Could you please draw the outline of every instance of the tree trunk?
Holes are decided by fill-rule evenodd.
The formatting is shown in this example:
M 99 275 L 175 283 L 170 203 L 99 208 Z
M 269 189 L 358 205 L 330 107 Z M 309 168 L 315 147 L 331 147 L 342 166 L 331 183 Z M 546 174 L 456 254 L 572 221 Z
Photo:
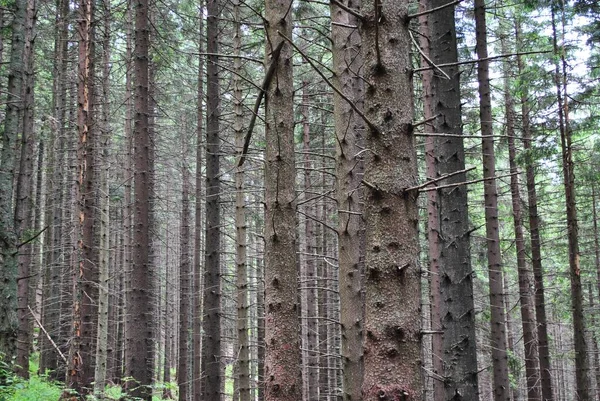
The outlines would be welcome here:
M 179 353 L 177 373 L 178 377 L 179 395 L 179 401 L 188 401 L 190 394 L 189 368 L 190 366 L 188 355 L 189 351 L 191 320 L 190 312 L 191 284 L 192 277 L 191 272 L 189 248 L 190 228 L 189 224 L 191 217 L 189 194 L 190 190 L 190 173 L 187 164 L 188 150 L 187 137 L 188 133 L 185 122 L 183 122 L 181 135 L 182 139 L 181 176 L 182 174 L 182 202 L 180 232 L 180 257 L 179 270 L 180 274 L 179 307 Z
M 195 201 L 194 246 L 194 262 L 193 269 L 194 273 L 193 320 L 193 365 L 192 369 L 193 387 L 193 400 L 199 400 L 202 393 L 202 382 L 201 378 L 202 374 L 202 331 L 203 311 L 202 307 L 203 297 L 202 277 L 203 273 L 202 264 L 202 245 L 203 217 L 202 200 L 203 196 L 202 191 L 202 154 L 203 150 L 202 145 L 202 141 L 204 133 L 204 111 L 203 107 L 204 91 L 204 59 L 202 55 L 204 50 L 203 42 L 204 34 L 204 18 L 203 7 L 204 1 L 200 0 L 198 16 L 198 23 L 199 37 L 198 44 L 200 57 L 199 57 L 197 86 L 197 121 L 196 144 Z
M 237 322 L 237 387 L 240 401 L 250 401 L 250 383 L 249 326 L 248 312 L 249 308 L 248 296 L 247 245 L 246 220 L 246 203 L 244 189 L 245 172 L 243 166 L 238 166 L 235 175 L 235 185 L 236 191 L 235 202 L 236 252 Z M 235 143 L 237 152 L 242 152 L 244 141 L 244 130 L 243 95 L 240 76 L 243 72 L 242 67 L 242 61 L 239 57 L 234 60 L 234 70 L 238 73 L 233 75 L 234 123 Z M 242 6 L 240 0 L 234 0 L 234 18 L 235 24 L 233 42 L 234 54 L 240 56 L 242 48 L 241 11 Z
M 562 49 L 559 50 L 555 17 L 555 11 L 553 8 L 552 13 L 553 41 L 555 54 L 560 56 L 562 64 L 562 74 L 558 59 L 555 65 L 555 77 L 558 108 L 560 139 L 562 155 L 562 165 L 565 195 L 568 241 L 571 294 L 575 357 L 576 395 L 580 401 L 590 399 L 589 363 L 585 333 L 585 324 L 583 308 L 583 292 L 580 274 L 580 260 L 576 203 L 573 155 L 572 143 L 568 104 L 566 66 L 564 44 Z
M 498 196 L 495 178 L 495 155 L 493 134 L 491 100 L 488 57 L 485 0 L 475 0 L 476 44 L 478 60 L 477 67 L 479 86 L 480 110 L 484 180 L 484 194 L 487 252 L 489 276 L 489 293 L 491 312 L 491 339 L 494 397 L 494 401 L 510 401 L 510 390 L 506 341 L 506 334 L 502 271 L 502 259 L 500 247 L 498 213 L 497 200 Z
M 29 378 L 29 359 L 32 342 L 32 330 L 30 312 L 30 283 L 29 279 L 33 272 L 31 269 L 34 249 L 31 243 L 25 244 L 36 233 L 33 233 L 34 223 L 32 219 L 33 213 L 33 174 L 36 136 L 34 130 L 34 55 L 33 48 L 35 35 L 36 7 L 35 0 L 28 0 L 25 25 L 25 38 L 24 59 L 25 73 L 22 97 L 23 101 L 23 116 L 21 135 L 20 163 L 16 184 L 15 221 L 16 241 L 25 245 L 17 247 L 18 255 L 17 305 L 18 325 L 16 371 L 23 378 Z
M 363 325 L 364 315 L 363 292 L 364 254 L 364 223 L 362 215 L 362 194 L 361 181 L 364 170 L 363 157 L 360 153 L 363 146 L 364 121 L 354 112 L 349 104 L 340 95 L 334 94 L 334 113 L 337 150 L 337 164 L 336 168 L 338 207 L 338 232 L 340 319 L 342 333 L 341 338 L 342 343 L 341 348 L 343 380 L 343 401 L 360 401 L 363 373 Z M 359 31 L 350 27 L 359 25 L 357 18 L 331 2 L 332 34 L 332 53 L 336 87 L 362 111 L 363 107 L 364 85 L 359 73 L 362 66 L 361 41 Z M 360 9 L 360 0 L 348 0 L 343 4 L 353 9 Z
M 222 379 L 221 374 L 221 270 L 220 257 L 221 253 L 220 218 L 220 131 L 219 121 L 220 115 L 220 104 L 218 54 L 220 48 L 218 44 L 220 0 L 207 0 L 207 79 L 207 118 L 206 141 L 206 212 L 205 251 L 204 296 L 203 324 L 204 332 L 202 362 L 205 377 L 202 388 L 205 401 L 220 401 Z
M 265 179 L 265 341 L 266 348 L 265 361 L 265 401 L 299 401 L 302 396 L 301 375 L 300 371 L 301 361 L 298 320 L 298 291 L 296 253 L 296 212 L 294 134 L 292 47 L 282 36 L 292 39 L 292 0 L 265 0 L 266 57 L 281 46 L 279 58 L 271 58 L 270 63 L 276 63 L 274 77 L 265 95 L 266 130 Z
M 596 187 L 594 183 L 592 183 L 592 201 L 593 223 L 594 251 L 594 258 L 597 277 L 597 289 L 599 298 L 600 300 L 600 243 L 598 225 L 598 217 L 596 205 L 597 200 Z M 598 344 L 600 341 L 600 335 L 596 334 L 594 338 L 596 374 L 596 398 L 600 401 L 600 354 L 598 351 Z M 593 301 L 593 294 L 590 294 L 590 300 Z M 592 327 L 596 327 L 595 326 L 592 322 Z
M 510 176 L 510 184 L 512 203 L 514 229 L 517 255 L 517 268 L 519 287 L 519 296 L 525 357 L 525 368 L 527 388 L 527 396 L 529 401 L 537 401 L 541 399 L 541 394 L 538 353 L 536 339 L 536 323 L 531 303 L 532 299 L 530 292 L 530 275 L 527 265 L 527 257 L 525 244 L 518 173 L 519 173 L 516 160 L 515 131 L 515 119 L 514 100 L 512 96 L 509 78 L 511 71 L 509 64 L 505 60 L 504 65 L 504 97 L 506 128 L 506 134 L 508 138 Z M 509 51 L 505 43 L 506 39 L 502 36 L 502 52 L 506 55 Z
M 363 183 L 367 186 L 365 197 L 366 245 L 365 309 L 365 346 L 363 396 L 365 401 L 406 399 L 413 401 L 422 400 L 420 309 L 420 276 L 417 225 L 417 191 L 408 189 L 417 182 L 417 165 L 412 124 L 413 116 L 412 84 L 410 70 L 410 42 L 408 26 L 405 21 L 408 11 L 408 1 L 376 2 L 364 4 L 361 33 L 364 62 L 364 77 L 369 86 L 366 93 L 364 106 L 369 123 L 366 145 L 365 173 Z
M 535 179 L 535 172 L 533 162 L 529 161 L 526 168 L 526 180 L 528 200 L 528 213 L 531 248 L 531 255 L 535 289 L 534 299 L 537 328 L 537 336 L 542 399 L 546 401 L 554 401 L 552 382 L 546 310 L 545 291 L 544 287 L 539 222 L 537 203 L 537 193 Z M 532 153 L 532 143 L 529 113 L 529 92 L 526 84 L 521 87 L 522 126 L 524 151 Z M 517 56 L 518 75 L 522 76 L 525 70 L 521 56 Z M 515 31 L 516 40 L 519 45 L 521 26 L 517 25 Z
M 150 265 L 150 198 L 149 189 L 151 177 L 150 148 L 151 144 L 148 131 L 149 107 L 149 64 L 149 9 L 148 0 L 136 0 L 135 5 L 135 44 L 133 57 L 135 90 L 134 95 L 133 141 L 134 145 L 134 197 L 133 210 L 136 226 L 133 231 L 132 258 L 127 295 L 127 313 L 126 342 L 125 375 L 132 378 L 127 387 L 130 391 L 130 395 L 150 401 L 154 356 L 154 326 L 152 320 L 154 309 L 152 297 L 154 273 Z
M 16 165 L 16 147 L 20 122 L 22 118 L 24 105 L 22 99 L 23 87 L 26 73 L 24 60 L 25 36 L 25 25 L 27 4 L 26 0 L 16 0 L 14 4 L 14 16 L 12 24 L 12 35 L 7 94 L 7 99 L 2 138 L 2 147 L 0 158 L 0 280 L 3 284 L 0 288 L 0 355 L 9 363 L 16 354 L 18 325 L 17 306 L 17 278 L 18 272 L 15 248 L 17 244 L 14 223 L 14 212 L 12 204 L 14 185 L 14 176 Z

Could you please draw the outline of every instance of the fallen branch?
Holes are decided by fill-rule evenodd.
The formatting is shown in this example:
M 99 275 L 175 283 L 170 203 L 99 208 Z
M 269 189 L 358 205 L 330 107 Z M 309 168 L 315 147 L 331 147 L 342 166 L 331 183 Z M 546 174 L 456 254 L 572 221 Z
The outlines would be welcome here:
M 35 321 L 46 336 L 50 342 L 51 344 L 56 350 L 65 364 L 68 363 L 67 359 L 60 349 L 58 347 L 49 334 L 35 315 L 35 314 L 29 305 L 28 304 L 28 308 L 31 314 Z

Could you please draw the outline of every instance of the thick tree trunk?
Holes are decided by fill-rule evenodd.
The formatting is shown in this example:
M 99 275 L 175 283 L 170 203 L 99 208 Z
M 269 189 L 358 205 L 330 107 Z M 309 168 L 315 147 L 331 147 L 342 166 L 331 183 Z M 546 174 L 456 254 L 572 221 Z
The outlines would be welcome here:
M 36 6 L 35 0 L 28 0 L 26 14 L 24 59 L 25 73 L 22 97 L 23 101 L 23 116 L 21 135 L 20 164 L 16 182 L 15 227 L 18 243 L 26 243 L 33 234 L 33 178 L 35 147 L 36 138 L 34 130 L 34 60 L 33 46 L 35 36 Z M 29 357 L 32 344 L 32 330 L 30 312 L 30 280 L 34 249 L 33 244 L 29 243 L 17 248 L 18 252 L 17 309 L 18 323 L 16 371 L 23 378 L 29 378 Z
M 489 285 L 489 293 L 491 313 L 491 342 L 493 374 L 494 401 L 510 401 L 510 389 L 508 367 L 508 359 L 506 341 L 506 334 L 504 300 L 502 273 L 502 257 L 500 247 L 498 213 L 497 200 L 498 196 L 495 178 L 495 155 L 493 134 L 489 66 L 487 46 L 486 12 L 484 0 L 475 0 L 476 43 L 477 55 L 479 59 L 477 68 L 479 85 L 480 110 L 484 180 L 484 195 Z
M 6 108 L 2 138 L 2 148 L 0 156 L 0 279 L 1 284 L 0 291 L 0 356 L 9 363 L 16 354 L 16 346 L 18 327 L 17 304 L 17 264 L 15 248 L 17 244 L 14 223 L 14 211 L 12 205 L 14 185 L 14 176 L 16 165 L 16 147 L 20 122 L 22 118 L 23 108 L 22 94 L 25 77 L 24 49 L 25 45 L 25 25 L 27 4 L 26 0 L 16 0 L 14 4 L 14 15 L 12 25 L 12 35 L 8 82 Z
M 219 130 L 220 106 L 218 54 L 219 50 L 218 36 L 220 32 L 218 22 L 220 7 L 220 0 L 207 0 L 207 7 L 207 77 L 207 119 L 206 142 L 206 212 L 205 251 L 204 296 L 204 319 L 203 324 L 204 332 L 202 360 L 204 376 L 203 389 L 204 401 L 220 401 L 221 385 L 223 380 L 221 376 L 221 270 L 220 257 L 221 253 L 220 216 L 220 134 Z
M 435 236 L 440 243 L 439 265 L 440 291 L 440 327 L 443 331 L 442 342 L 444 369 L 439 373 L 443 376 L 444 384 L 445 400 L 456 400 L 473 401 L 479 398 L 477 371 L 477 362 L 472 271 L 469 247 L 469 224 L 467 190 L 465 185 L 438 190 L 439 222 L 439 233 L 429 233 Z M 460 75 L 459 68 L 452 64 L 458 62 L 458 57 L 454 7 L 446 7 L 429 15 L 430 59 L 437 64 L 450 64 L 443 69 L 450 78 L 449 80 L 437 73 L 432 74 L 431 104 L 433 109 L 431 115 L 437 116 L 433 123 L 433 132 L 462 135 L 460 84 L 459 79 Z M 465 169 L 465 153 L 462 137 L 449 137 L 437 142 L 436 154 L 437 175 L 442 176 L 460 171 Z M 449 177 L 444 183 L 458 183 L 466 181 L 466 172 Z M 448 3 L 444 0 L 430 0 L 430 8 L 437 8 Z
M 363 157 L 360 152 L 363 146 L 364 122 L 341 96 L 334 94 L 334 113 L 337 149 L 336 164 L 338 207 L 338 243 L 339 283 L 342 369 L 343 375 L 343 401 L 360 401 L 363 373 L 363 325 L 364 315 L 363 292 L 364 252 L 364 222 L 362 216 L 362 194 L 361 181 L 364 171 Z M 334 82 L 337 88 L 361 110 L 363 109 L 364 84 L 360 76 L 362 65 L 361 40 L 359 32 L 351 27 L 358 26 L 358 19 L 332 3 L 331 8 L 332 27 L 332 51 L 335 76 Z M 353 9 L 360 9 L 360 0 L 348 0 L 343 4 Z
M 360 28 L 364 61 L 364 76 L 370 87 L 366 91 L 364 109 L 370 124 L 367 136 L 364 183 L 366 187 L 365 192 L 366 249 L 365 308 L 365 345 L 363 399 L 367 401 L 404 399 L 413 401 L 422 400 L 420 309 L 420 276 L 417 225 L 417 191 L 408 189 L 416 185 L 417 178 L 417 165 L 413 131 L 413 103 L 409 53 L 411 48 L 408 27 L 405 21 L 408 11 L 408 1 L 382 2 L 363 4 L 364 19 Z
M 292 0 L 265 0 L 266 54 L 268 58 L 282 43 L 279 58 L 271 58 L 270 63 L 276 63 L 273 79 L 265 95 L 266 118 L 265 191 L 265 344 L 265 401 L 299 401 L 302 396 L 300 365 L 301 361 L 299 338 L 296 244 L 296 212 L 294 134 L 292 47 L 282 36 L 292 39 Z
M 136 226 L 133 232 L 131 267 L 127 292 L 127 299 L 125 376 L 132 378 L 128 385 L 130 395 L 147 400 L 151 399 L 151 385 L 153 373 L 154 353 L 154 328 L 152 320 L 154 309 L 152 293 L 154 276 L 150 263 L 150 195 L 149 190 L 151 178 L 150 145 L 149 128 L 149 63 L 149 7 L 148 0 L 136 0 L 135 5 L 135 42 L 133 58 L 135 91 L 134 96 L 133 138 L 134 150 L 134 195 L 133 210 Z

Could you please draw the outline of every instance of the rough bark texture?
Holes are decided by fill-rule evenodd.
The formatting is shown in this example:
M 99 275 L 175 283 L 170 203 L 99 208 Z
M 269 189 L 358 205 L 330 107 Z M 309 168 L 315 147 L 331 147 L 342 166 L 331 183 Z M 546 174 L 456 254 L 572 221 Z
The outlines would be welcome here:
M 535 285 L 534 302 L 537 327 L 537 341 L 542 397 L 543 401 L 554 401 L 553 391 L 546 311 L 546 307 L 541 250 L 540 229 L 540 223 L 538 214 L 536 185 L 534 164 L 532 157 L 528 157 L 528 162 L 526 168 L 526 179 L 529 229 L 531 245 L 531 260 Z M 523 148 L 529 155 L 532 151 L 532 143 L 529 113 L 529 92 L 526 82 L 521 88 L 521 100 Z M 518 75 L 522 77 L 525 70 L 523 63 L 522 56 L 517 56 Z M 514 32 L 519 47 L 521 43 L 520 36 L 521 27 L 518 23 Z
M 179 396 L 179 401 L 188 401 L 190 398 L 190 383 L 189 379 L 190 367 L 189 351 L 191 320 L 191 309 L 190 300 L 193 299 L 191 291 L 192 285 L 192 278 L 190 260 L 190 224 L 191 216 L 189 195 L 190 191 L 190 173 L 187 164 L 187 157 L 188 151 L 187 138 L 188 132 L 183 123 L 182 138 L 182 156 L 181 161 L 182 165 L 181 169 L 182 181 L 182 201 L 180 235 L 180 251 L 179 274 L 180 283 L 179 296 L 179 354 L 177 372 L 178 376 Z
M 250 401 L 250 374 L 249 329 L 250 323 L 248 314 L 249 310 L 249 298 L 247 256 L 246 209 L 246 204 L 244 188 L 245 173 L 243 166 L 238 166 L 235 175 L 235 186 L 236 190 L 235 209 L 236 244 L 236 276 L 237 298 L 237 375 L 238 379 L 237 386 L 240 401 Z M 241 153 L 244 143 L 244 130 L 243 95 L 240 77 L 236 74 L 233 79 L 234 101 L 234 128 L 236 150 Z M 235 28 L 234 35 L 234 54 L 241 55 L 242 40 L 240 0 L 234 0 L 234 9 Z M 234 70 L 239 74 L 243 73 L 241 58 L 236 58 L 234 62 Z
M 204 296 L 204 319 L 203 324 L 204 332 L 202 362 L 205 377 L 202 389 L 205 401 L 220 401 L 221 385 L 222 381 L 221 372 L 221 275 L 220 256 L 221 248 L 220 227 L 221 223 L 220 216 L 220 144 L 219 129 L 220 107 L 218 54 L 219 50 L 218 42 L 219 28 L 218 20 L 220 0 L 207 0 L 207 7 L 207 68 L 207 117 L 206 148 L 206 212 L 205 251 Z
M 334 98 L 334 109 L 335 129 L 337 140 L 336 170 L 338 202 L 338 243 L 339 283 L 342 367 L 343 375 L 343 400 L 348 401 L 360 400 L 363 374 L 363 323 L 364 309 L 363 302 L 364 242 L 364 221 L 362 215 L 362 193 L 361 182 L 364 171 L 363 157 L 361 151 L 363 146 L 364 122 L 352 109 L 345 99 L 335 93 Z M 357 26 L 359 22 L 357 18 L 332 3 L 331 7 L 332 29 L 332 49 L 335 86 L 361 110 L 363 109 L 364 84 L 360 76 L 362 65 L 361 41 L 359 31 L 350 27 Z M 353 9 L 360 9 L 360 0 L 348 0 L 343 4 Z
M 296 214 L 294 134 L 292 48 L 290 44 L 284 43 L 278 59 L 267 61 L 267 63 L 276 62 L 274 75 L 265 96 L 266 117 L 265 194 L 265 359 L 265 401 L 298 401 L 302 398 L 301 375 L 300 369 L 301 359 L 299 337 L 296 247 Z M 266 32 L 267 39 L 265 52 L 268 57 L 284 39 L 280 34 L 292 39 L 292 0 L 265 0 Z
M 580 400 L 590 400 L 589 361 L 585 331 L 585 321 L 583 313 L 583 292 L 580 274 L 581 274 L 575 189 L 575 184 L 571 128 L 570 127 L 567 88 L 567 71 L 564 44 L 561 50 L 558 45 L 555 11 L 553 8 L 552 13 L 553 41 L 555 54 L 560 57 L 560 65 L 557 59 L 555 66 L 555 78 L 558 109 L 560 139 L 562 155 L 562 168 L 564 185 L 569 256 L 569 268 L 571 288 L 571 295 L 575 356 L 576 396 Z
M 520 308 L 525 356 L 525 369 L 527 388 L 527 397 L 529 401 L 537 401 L 541 399 L 541 392 L 537 345 L 536 340 L 536 325 L 530 291 L 530 275 L 527 265 L 527 258 L 524 235 L 518 169 L 516 159 L 515 132 L 515 119 L 514 100 L 512 96 L 509 78 L 511 72 L 509 64 L 504 62 L 504 99 L 506 126 L 506 134 L 508 138 L 510 174 L 511 172 L 510 185 L 513 214 L 513 220 L 516 245 Z M 505 43 L 506 39 L 501 37 L 503 51 L 504 55 L 509 52 Z
M 365 293 L 365 343 L 363 399 L 367 401 L 395 400 L 422 400 L 420 310 L 420 277 L 417 226 L 417 191 L 406 189 L 415 185 L 417 180 L 416 151 L 414 147 L 412 89 L 409 54 L 411 48 L 408 26 L 405 22 L 408 10 L 408 0 L 367 3 L 363 5 L 364 20 L 360 28 L 364 61 L 364 77 L 369 86 L 366 91 L 364 108 L 371 125 L 367 135 L 364 183 L 367 187 L 365 191 L 366 251 Z
M 149 9 L 148 0 L 136 0 L 135 5 L 135 39 L 133 59 L 134 69 L 134 114 L 133 118 L 134 170 L 134 194 L 133 211 L 135 223 L 131 248 L 132 264 L 130 271 L 127 295 L 125 370 L 125 376 L 134 379 L 127 384 L 131 395 L 150 401 L 154 357 L 154 331 L 152 321 L 154 306 L 152 297 L 154 272 L 151 271 L 150 260 L 150 196 L 149 191 L 151 176 L 150 151 L 151 144 L 148 127 L 149 111 Z
M 444 379 L 444 400 L 476 401 L 479 396 L 477 372 L 477 362 L 472 272 L 469 248 L 469 222 L 467 192 L 467 186 L 462 186 L 439 189 L 440 230 L 437 237 L 440 242 L 440 292 L 441 304 L 440 313 L 442 334 L 444 369 L 441 373 Z M 449 80 L 434 71 L 432 78 L 431 104 L 433 108 L 432 116 L 437 116 L 433 123 L 433 132 L 462 135 L 459 67 L 450 65 L 443 69 L 450 78 Z M 458 61 L 457 43 L 454 13 L 454 7 L 446 7 L 431 14 L 429 20 L 430 36 L 430 59 L 437 64 L 452 64 Z M 448 137 L 438 141 L 436 149 L 437 173 L 441 176 L 465 169 L 465 155 L 463 141 L 461 137 Z M 466 173 L 461 173 L 444 180 L 444 184 L 466 182 Z M 446 4 L 446 0 L 431 0 L 430 7 L 436 8 Z
M 0 157 L 0 284 L 0 358 L 9 362 L 16 354 L 16 344 L 18 327 L 17 306 L 17 263 L 15 253 L 15 249 L 17 241 L 14 229 L 14 217 L 12 203 L 14 184 L 14 172 L 16 165 L 16 147 L 18 131 L 23 109 L 22 93 L 25 71 L 25 67 L 23 58 L 25 37 L 26 0 L 16 0 L 14 4 L 14 16 L 12 24 L 12 35 L 8 82 L 6 110 L 4 122 L 4 130 L 2 134 L 2 148 Z
M 502 273 L 502 257 L 500 248 L 497 200 L 498 196 L 495 178 L 495 155 L 493 134 L 489 69 L 485 7 L 485 0 L 475 0 L 476 42 L 478 60 L 477 67 L 479 87 L 483 164 L 484 182 L 484 195 L 486 230 L 490 305 L 491 311 L 491 333 L 490 344 L 493 368 L 493 392 L 495 401 L 510 401 L 510 390 L 506 341 L 505 316 Z
M 27 0 L 27 6 L 25 27 L 24 70 L 23 105 L 23 116 L 21 135 L 20 164 L 16 182 L 15 222 L 16 238 L 18 243 L 24 243 L 32 237 L 34 223 L 32 219 L 34 205 L 33 192 L 33 177 L 36 136 L 34 130 L 34 71 L 33 62 L 34 57 L 33 48 L 35 35 L 36 7 L 36 0 Z M 18 325 L 16 371 L 23 378 L 29 378 L 29 357 L 32 344 L 32 329 L 29 309 L 30 305 L 30 276 L 34 273 L 32 264 L 34 251 L 33 244 L 29 243 L 18 248 L 17 303 Z
M 193 323 L 193 360 L 192 364 L 193 392 L 193 400 L 200 400 L 202 388 L 202 380 L 200 380 L 202 370 L 202 323 L 203 317 L 202 306 L 203 298 L 202 277 L 203 273 L 202 264 L 203 259 L 202 250 L 203 214 L 202 203 L 202 162 L 204 126 L 204 111 L 203 107 L 204 93 L 204 58 L 200 56 L 198 67 L 197 109 L 196 142 L 195 201 L 194 246 L 194 253 L 193 268 L 194 272 Z M 203 53 L 204 23 L 203 5 L 205 1 L 201 0 L 199 5 L 198 22 L 199 39 L 198 44 L 200 55 Z

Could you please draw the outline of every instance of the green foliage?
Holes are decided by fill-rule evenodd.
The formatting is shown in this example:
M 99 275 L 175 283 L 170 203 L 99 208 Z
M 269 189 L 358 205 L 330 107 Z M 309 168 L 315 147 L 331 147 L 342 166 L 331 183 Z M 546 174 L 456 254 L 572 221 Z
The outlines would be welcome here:
M 46 376 L 39 376 L 32 372 L 30 380 L 25 380 L 14 374 L 10 366 L 7 362 L 0 358 L 0 401 L 25 401 L 38 400 L 49 401 L 58 400 L 62 391 L 61 385 L 48 380 Z M 30 369 L 37 368 L 37 360 L 34 356 Z

